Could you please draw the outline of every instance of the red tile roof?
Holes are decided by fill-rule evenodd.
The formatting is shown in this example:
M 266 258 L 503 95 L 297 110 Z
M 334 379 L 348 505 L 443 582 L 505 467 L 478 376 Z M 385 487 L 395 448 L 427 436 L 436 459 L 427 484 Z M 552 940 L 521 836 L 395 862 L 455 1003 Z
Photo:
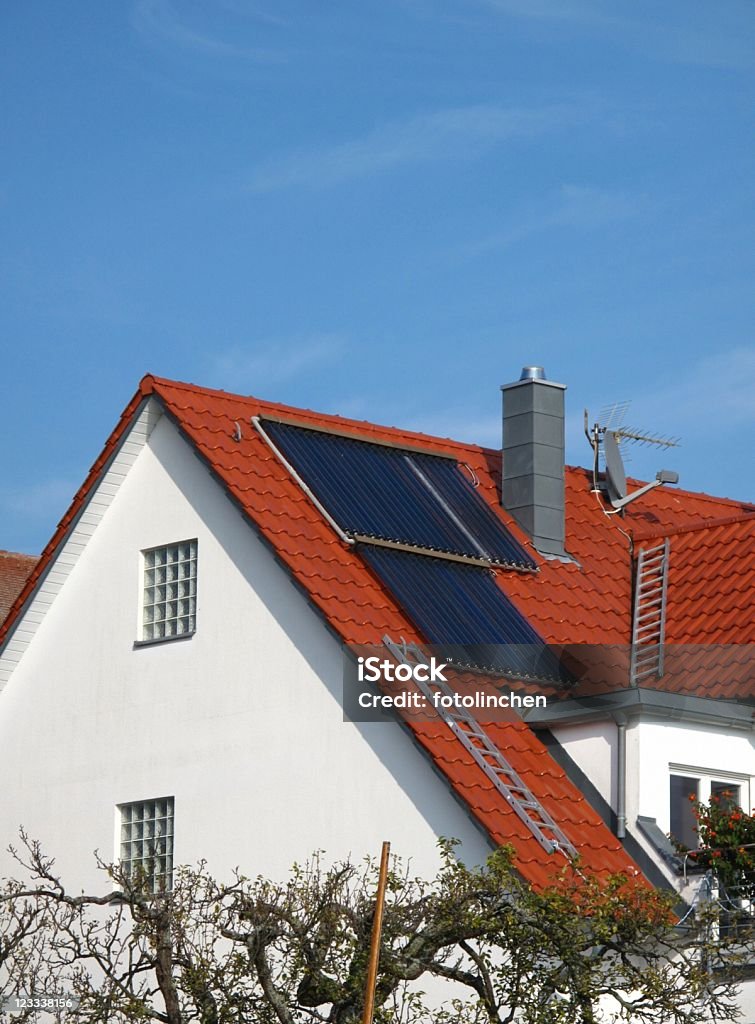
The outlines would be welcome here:
M 724 516 L 704 522 L 685 525 L 675 530 L 664 531 L 663 536 L 670 538 L 669 596 L 666 621 L 666 632 L 669 642 L 679 644 L 755 644 L 755 616 L 753 612 L 753 593 L 755 589 L 755 514 L 745 513 L 735 516 Z M 657 543 L 655 537 L 644 535 L 637 546 L 643 547 Z
M 4 620 L 10 609 L 18 597 L 38 561 L 38 557 L 24 554 L 0 550 L 0 624 Z
M 341 639 L 350 644 L 378 643 L 385 634 L 412 642 L 422 640 L 393 598 L 367 568 L 356 548 L 344 544 L 251 425 L 250 416 L 285 416 L 307 426 L 336 428 L 360 437 L 447 453 L 473 469 L 484 496 L 540 566 L 536 575 L 501 569 L 496 573 L 499 584 L 547 641 L 555 643 L 628 644 L 630 633 L 632 566 L 630 551 L 632 533 L 674 533 L 683 573 L 676 586 L 674 627 L 684 637 L 704 611 L 704 600 L 697 604 L 691 537 L 706 534 L 704 547 L 723 567 L 741 530 L 752 544 L 754 507 L 685 491 L 658 488 L 629 508 L 623 518 L 603 515 L 601 499 L 591 491 L 591 476 L 582 469 L 566 468 L 567 549 L 576 561 L 543 560 L 498 501 L 501 453 L 481 447 L 317 413 L 146 376 L 43 555 L 40 563 L 0 634 L 2 642 L 35 582 L 54 556 L 69 524 L 77 515 L 144 396 L 154 395 Z M 491 736 L 581 853 L 585 868 L 597 872 L 638 870 L 611 832 L 524 722 L 512 721 L 486 724 Z M 522 874 L 534 884 L 544 884 L 558 867 L 558 856 L 545 852 L 460 743 L 441 722 L 410 721 L 416 739 L 495 842 L 512 842 Z M 716 626 L 716 636 L 735 635 L 738 599 L 728 602 Z M 746 571 L 736 572 L 742 588 L 751 585 L 755 555 Z M 697 529 L 710 520 L 710 530 Z M 738 520 L 723 524 L 722 517 Z
M 755 518 L 751 512 L 687 524 L 662 533 L 670 542 L 668 595 L 666 617 L 667 660 L 665 676 L 654 687 L 719 699 L 753 701 L 755 693 Z M 657 544 L 660 537 L 656 530 L 639 538 L 638 548 Z

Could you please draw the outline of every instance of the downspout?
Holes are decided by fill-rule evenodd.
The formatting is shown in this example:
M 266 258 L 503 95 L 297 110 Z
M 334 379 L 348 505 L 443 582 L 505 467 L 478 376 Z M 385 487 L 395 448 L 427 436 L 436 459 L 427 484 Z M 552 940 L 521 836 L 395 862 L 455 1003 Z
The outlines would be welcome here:
M 616 805 L 617 827 L 616 834 L 619 839 L 624 839 L 626 835 L 626 718 L 622 716 L 616 718 L 617 732 L 617 801 Z

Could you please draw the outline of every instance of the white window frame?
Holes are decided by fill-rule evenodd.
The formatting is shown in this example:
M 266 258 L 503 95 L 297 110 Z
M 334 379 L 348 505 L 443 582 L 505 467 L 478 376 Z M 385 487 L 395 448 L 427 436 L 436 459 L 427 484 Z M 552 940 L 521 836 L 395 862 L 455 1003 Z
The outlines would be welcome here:
M 750 800 L 752 776 L 747 774 L 677 763 L 669 763 L 669 791 L 671 776 L 677 776 L 698 779 L 698 791 L 697 798 L 700 803 L 709 803 L 713 784 L 717 783 L 739 787 L 740 795 L 739 804 L 746 813 L 750 813 L 751 805 Z M 671 829 L 671 807 L 669 802 L 669 832 Z
M 148 547 L 141 551 L 139 564 L 140 582 L 139 620 L 137 630 L 137 644 L 154 644 L 192 637 L 196 631 L 198 572 L 198 542 L 197 537 Z M 175 573 L 175 578 L 170 578 Z
M 175 798 L 170 796 L 121 803 L 116 806 L 116 861 L 130 878 L 134 866 L 141 866 L 145 872 L 144 879 L 147 888 L 155 893 L 166 892 L 172 890 L 173 876 L 175 829 Z

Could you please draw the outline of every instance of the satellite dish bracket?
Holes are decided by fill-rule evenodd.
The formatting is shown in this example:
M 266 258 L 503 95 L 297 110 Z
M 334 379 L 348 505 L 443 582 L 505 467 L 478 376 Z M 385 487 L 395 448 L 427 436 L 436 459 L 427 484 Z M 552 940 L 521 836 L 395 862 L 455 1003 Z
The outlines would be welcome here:
M 622 428 L 613 429 L 596 422 L 590 430 L 587 410 L 585 410 L 584 419 L 585 434 L 594 451 L 594 466 L 593 471 L 594 489 L 604 491 L 612 507 L 606 514 L 620 513 L 626 506 L 651 490 L 666 483 L 677 484 L 679 479 L 678 473 L 667 470 L 659 470 L 655 479 L 629 494 L 620 446 L 622 442 L 632 441 L 664 447 L 673 447 L 679 444 L 678 439 L 655 437 L 646 432 Z M 602 446 L 605 462 L 605 471 L 602 487 L 598 486 L 600 446 Z M 628 404 L 624 403 L 622 412 Z

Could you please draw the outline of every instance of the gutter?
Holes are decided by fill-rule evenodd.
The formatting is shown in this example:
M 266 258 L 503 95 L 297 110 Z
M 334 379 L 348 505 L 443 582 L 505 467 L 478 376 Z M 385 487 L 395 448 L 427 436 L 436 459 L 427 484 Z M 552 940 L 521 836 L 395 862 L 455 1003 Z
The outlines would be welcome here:
M 666 720 L 699 723 L 748 732 L 755 732 L 755 708 L 752 704 L 641 688 L 627 688 L 593 697 L 572 697 L 544 708 L 534 708 L 522 716 L 529 726 L 535 729 L 550 729 L 565 725 L 579 724 L 600 720 L 643 714 Z

